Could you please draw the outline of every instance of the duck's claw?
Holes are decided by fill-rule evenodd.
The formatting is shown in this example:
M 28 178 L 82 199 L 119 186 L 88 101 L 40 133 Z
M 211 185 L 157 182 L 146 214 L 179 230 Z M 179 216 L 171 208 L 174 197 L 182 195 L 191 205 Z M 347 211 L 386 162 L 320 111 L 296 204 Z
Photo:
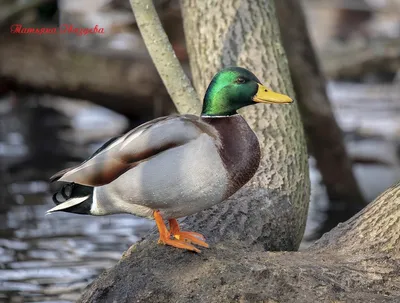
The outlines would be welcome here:
M 169 220 L 170 232 L 175 239 L 188 242 L 191 243 L 196 244 L 203 247 L 209 248 L 209 246 L 205 241 L 205 237 L 201 234 L 195 232 L 181 231 L 178 223 L 176 219 L 171 219 Z
M 158 243 L 160 244 L 169 245 L 178 248 L 185 249 L 199 253 L 202 252 L 191 244 L 191 243 L 199 245 L 204 247 L 208 247 L 208 244 L 203 241 L 204 237 L 197 233 L 184 232 L 180 232 L 178 222 L 174 219 L 173 227 L 174 233 L 168 230 L 164 223 L 159 211 L 154 211 L 153 215 L 157 225 L 160 235 Z M 170 220 L 170 225 L 172 220 Z M 176 222 L 176 227 L 174 224 Z
M 197 233 L 188 232 L 182 231 L 173 234 L 173 237 L 178 240 L 184 241 L 198 245 L 204 247 L 209 248 L 209 245 L 204 241 L 200 239 Z M 204 239 L 204 236 L 201 235 L 202 239 Z
M 173 239 L 161 239 L 161 236 L 158 242 L 160 244 L 169 245 L 178 248 L 184 249 L 195 252 L 200 253 L 201 251 L 192 245 L 184 241 Z

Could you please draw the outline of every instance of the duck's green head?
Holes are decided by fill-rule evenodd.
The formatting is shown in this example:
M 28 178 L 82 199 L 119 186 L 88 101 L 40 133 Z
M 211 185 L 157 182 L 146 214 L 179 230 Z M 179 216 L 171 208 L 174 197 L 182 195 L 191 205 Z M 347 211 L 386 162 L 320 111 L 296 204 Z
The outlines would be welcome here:
M 202 116 L 228 116 L 236 114 L 238 109 L 250 105 L 258 103 L 290 103 L 294 101 L 291 98 L 285 95 L 274 92 L 262 85 L 255 75 L 246 69 L 238 67 L 229 67 L 222 70 L 215 75 L 210 84 L 206 92 L 203 105 Z

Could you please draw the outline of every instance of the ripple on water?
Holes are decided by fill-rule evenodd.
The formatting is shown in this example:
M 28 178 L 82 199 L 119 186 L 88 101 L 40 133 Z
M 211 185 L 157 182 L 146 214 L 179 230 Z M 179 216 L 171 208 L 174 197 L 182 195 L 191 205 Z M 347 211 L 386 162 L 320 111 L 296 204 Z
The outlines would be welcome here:
M 31 205 L 28 210 L 26 206 L 14 205 L 7 214 L 13 229 L 8 239 L 0 239 L 0 291 L 10 298 L 25 297 L 24 302 L 32 302 L 53 299 L 68 302 L 74 302 L 86 286 L 105 269 L 111 267 L 118 261 L 125 250 L 144 235 L 154 224 L 150 221 L 127 215 L 117 215 L 105 217 L 93 217 L 62 213 L 46 216 L 44 212 L 52 206 L 47 196 L 43 194 L 45 205 Z
M 20 158 L 31 154 L 27 152 L 37 140 L 30 141 L 29 134 L 32 129 L 41 146 L 35 148 L 47 150 L 54 146 L 57 152 L 60 148 L 60 137 L 58 133 L 52 137 L 46 133 L 35 129 L 48 118 L 49 112 L 41 113 L 46 116 L 38 119 L 35 107 L 28 110 L 20 109 L 24 115 L 33 114 L 35 123 L 25 130 L 25 121 L 6 113 L 7 123 L 0 123 L 0 134 L 12 134 L 8 136 L 0 136 L 0 173 L 7 178 L 1 178 L 0 181 L 7 180 L 7 184 L 0 184 L 5 191 L 0 192 L 0 302 L 75 302 L 85 287 L 104 270 L 116 264 L 125 250 L 144 235 L 153 226 L 153 222 L 128 215 L 116 215 L 104 217 L 94 217 L 63 213 L 59 213 L 46 216 L 46 211 L 53 206 L 47 178 L 56 171 L 74 164 L 67 160 L 55 161 L 56 167 L 50 167 L 49 171 L 41 167 L 37 168 L 35 159 Z M 82 159 L 92 152 L 88 148 L 101 142 L 93 141 L 93 133 L 97 140 L 104 141 L 120 132 L 128 125 L 125 118 L 105 110 L 96 110 L 86 104 L 86 110 L 80 110 L 81 105 L 70 106 L 68 102 L 63 105 L 70 108 L 64 109 L 71 118 L 77 140 L 68 143 L 67 154 L 76 149 L 76 142 L 84 144 Z M 49 160 L 57 156 L 52 154 L 47 156 Z M 23 166 L 12 166 L 22 161 Z M 101 124 L 99 129 L 99 121 L 108 121 Z

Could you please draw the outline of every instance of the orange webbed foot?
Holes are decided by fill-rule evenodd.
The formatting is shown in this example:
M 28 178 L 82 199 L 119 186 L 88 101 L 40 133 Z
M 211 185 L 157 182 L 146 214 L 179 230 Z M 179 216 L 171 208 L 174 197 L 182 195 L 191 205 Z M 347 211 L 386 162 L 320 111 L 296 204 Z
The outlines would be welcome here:
M 205 238 L 204 236 L 200 234 L 195 232 L 181 231 L 178 223 L 176 219 L 171 219 L 169 220 L 170 232 L 175 239 L 195 244 L 204 247 L 209 248 L 209 245 L 205 242 Z
M 174 239 L 168 239 L 170 238 L 165 239 L 161 239 L 161 236 L 158 242 L 158 243 L 171 246 L 182 249 L 184 249 L 195 252 L 200 253 L 201 251 L 192 245 L 183 241 Z
M 160 235 L 160 237 L 158 243 L 172 246 L 177 248 L 184 249 L 195 252 L 200 253 L 201 251 L 192 245 L 188 242 L 178 238 L 174 237 L 175 239 L 171 238 L 172 235 L 165 225 L 163 220 L 158 210 L 153 213 Z

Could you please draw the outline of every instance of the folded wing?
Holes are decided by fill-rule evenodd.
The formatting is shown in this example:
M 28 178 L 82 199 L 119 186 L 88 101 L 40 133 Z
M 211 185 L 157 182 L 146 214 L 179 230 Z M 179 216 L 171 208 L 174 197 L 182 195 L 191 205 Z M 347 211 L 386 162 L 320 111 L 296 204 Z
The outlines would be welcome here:
M 143 161 L 147 161 L 158 154 L 169 149 L 186 144 L 204 134 L 214 137 L 218 143 L 218 136 L 214 128 L 202 121 L 199 117 L 191 115 L 184 115 L 182 116 L 171 116 L 159 118 L 143 124 L 120 137 L 110 140 L 94 153 L 94 155 L 86 161 L 76 167 L 61 171 L 53 176 L 50 180 L 55 181 L 72 182 L 84 185 L 93 186 L 99 186 L 107 184 L 111 182 L 128 170 L 133 168 Z

